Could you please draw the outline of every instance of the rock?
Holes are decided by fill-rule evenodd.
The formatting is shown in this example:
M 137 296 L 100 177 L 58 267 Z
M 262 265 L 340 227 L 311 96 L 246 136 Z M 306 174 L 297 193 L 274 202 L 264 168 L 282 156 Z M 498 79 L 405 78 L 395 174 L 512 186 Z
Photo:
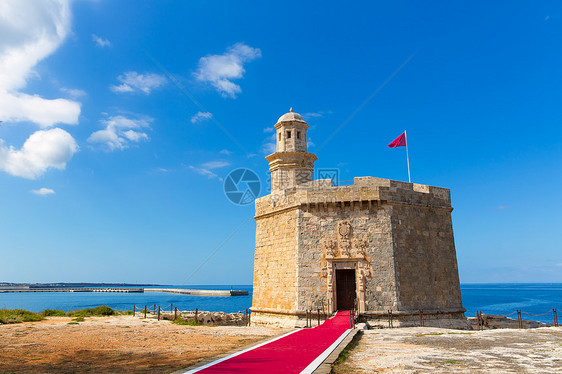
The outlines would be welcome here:
M 503 315 L 488 315 L 484 314 L 482 315 L 484 322 L 484 329 L 504 329 L 508 328 L 515 329 L 519 328 L 519 323 L 517 319 L 513 319 Z M 527 329 L 532 328 L 547 327 L 553 325 L 549 323 L 547 324 L 541 322 L 529 320 L 522 320 L 522 326 Z M 477 318 L 467 318 L 474 330 L 478 330 L 478 322 Z
M 229 326 L 245 326 L 247 323 L 247 316 L 241 313 L 210 312 L 206 311 L 198 311 L 197 316 L 197 323 L 204 325 Z M 185 311 L 183 312 L 178 312 L 182 319 L 189 321 L 195 321 L 195 311 Z

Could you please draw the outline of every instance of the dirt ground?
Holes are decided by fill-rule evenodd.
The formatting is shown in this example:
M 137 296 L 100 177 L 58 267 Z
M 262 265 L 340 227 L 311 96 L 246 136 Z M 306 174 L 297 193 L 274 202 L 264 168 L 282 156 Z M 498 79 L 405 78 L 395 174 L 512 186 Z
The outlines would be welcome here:
M 533 329 L 504 329 L 480 331 L 465 331 L 419 327 L 365 331 L 358 344 L 350 353 L 346 361 L 336 366 L 334 373 L 488 373 L 562 373 L 562 328 L 548 327 Z
M 193 365 L 200 361 L 250 344 L 287 331 L 279 329 L 251 327 L 231 327 L 185 326 L 175 325 L 168 321 L 145 320 L 130 316 L 86 318 L 84 322 L 71 324 L 73 319 L 64 317 L 52 317 L 43 321 L 8 325 L 0 325 L 0 373 L 167 373 Z
M 257 327 L 231 327 L 179 326 L 167 321 L 145 320 L 130 316 L 86 318 L 84 322 L 74 323 L 71 318 L 63 317 L 48 318 L 44 321 L 0 326 L 0 373 L 169 373 L 284 332 L 289 330 Z M 479 331 L 465 331 L 420 327 L 365 331 L 355 348 L 351 350 L 346 361 L 335 367 L 334 373 L 562 373 L 562 328 L 506 329 Z

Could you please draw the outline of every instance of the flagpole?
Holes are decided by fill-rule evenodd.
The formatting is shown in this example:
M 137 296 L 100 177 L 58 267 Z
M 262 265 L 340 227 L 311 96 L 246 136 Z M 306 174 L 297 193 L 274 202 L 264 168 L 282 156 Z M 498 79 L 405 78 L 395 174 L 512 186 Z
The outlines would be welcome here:
M 404 131 L 406 143 L 407 159 L 408 169 L 408 173 L 409 183 L 411 183 L 410 170 L 409 157 L 408 150 L 408 146 L 407 135 L 406 130 Z

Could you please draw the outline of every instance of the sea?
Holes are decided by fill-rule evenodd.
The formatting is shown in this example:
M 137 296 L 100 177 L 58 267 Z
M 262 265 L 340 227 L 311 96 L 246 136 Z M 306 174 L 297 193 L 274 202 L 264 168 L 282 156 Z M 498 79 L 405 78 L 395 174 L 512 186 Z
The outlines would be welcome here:
M 35 312 L 39 312 L 45 309 L 58 309 L 67 311 L 106 305 L 119 311 L 142 309 L 145 305 L 152 310 L 156 304 L 166 311 L 176 307 L 180 310 L 222 311 L 227 313 L 242 312 L 251 307 L 252 295 L 252 285 L 166 285 L 167 288 L 227 290 L 231 289 L 248 291 L 248 296 L 219 297 L 211 296 L 197 296 L 178 294 L 149 292 L 145 293 L 79 293 L 57 292 L 22 293 L 0 293 L 0 309 L 24 309 Z M 524 319 L 534 320 L 544 322 L 553 322 L 552 308 L 558 309 L 558 315 L 562 320 L 562 283 L 550 283 L 528 284 L 505 283 L 501 284 L 461 284 L 461 290 L 463 301 L 463 305 L 467 310 L 466 317 L 475 317 L 478 310 L 486 314 L 508 315 L 520 308 Z M 516 314 L 510 316 L 516 319 Z

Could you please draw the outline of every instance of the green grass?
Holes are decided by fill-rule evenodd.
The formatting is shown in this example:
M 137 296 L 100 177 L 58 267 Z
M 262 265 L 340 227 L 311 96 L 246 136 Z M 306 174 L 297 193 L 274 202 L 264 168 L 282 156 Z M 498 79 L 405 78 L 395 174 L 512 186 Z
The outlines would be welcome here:
M 200 326 L 200 325 L 202 324 L 193 320 L 186 320 L 179 318 L 178 318 L 174 320 L 173 323 L 179 325 Z
M 363 334 L 363 331 L 358 331 L 358 332 L 353 338 L 350 342 L 342 351 L 335 362 L 334 363 L 332 367 L 343 363 L 348 357 L 351 351 L 352 350 L 358 345 L 361 338 Z
M 39 313 L 35 313 L 21 309 L 0 309 L 0 324 L 16 323 L 36 321 L 42 320 L 46 317 L 76 317 L 75 321 L 82 322 L 84 317 L 99 316 L 107 316 L 119 314 L 132 314 L 132 311 L 118 312 L 107 306 L 103 305 L 93 308 L 89 308 L 68 312 L 68 313 L 61 310 L 47 309 Z M 77 319 L 81 317 L 81 321 Z
M 61 310 L 47 309 L 39 313 L 44 317 L 63 317 L 67 315 L 67 313 Z
M 84 317 L 77 317 L 72 321 L 79 322 L 83 322 L 85 321 Z
M 43 320 L 43 316 L 39 314 L 31 312 L 21 309 L 0 309 L 0 324 L 19 323 L 24 322 L 39 321 Z
M 415 334 L 412 336 L 416 337 L 433 336 L 445 335 L 443 334 L 445 333 L 428 333 L 424 334 Z
M 455 360 L 444 360 L 443 362 L 448 364 L 455 365 L 460 365 L 463 363 Z
M 89 308 L 73 311 L 68 312 L 67 315 L 71 317 L 80 317 L 101 316 L 108 316 L 117 314 L 113 309 L 107 306 L 103 305 L 93 308 Z

